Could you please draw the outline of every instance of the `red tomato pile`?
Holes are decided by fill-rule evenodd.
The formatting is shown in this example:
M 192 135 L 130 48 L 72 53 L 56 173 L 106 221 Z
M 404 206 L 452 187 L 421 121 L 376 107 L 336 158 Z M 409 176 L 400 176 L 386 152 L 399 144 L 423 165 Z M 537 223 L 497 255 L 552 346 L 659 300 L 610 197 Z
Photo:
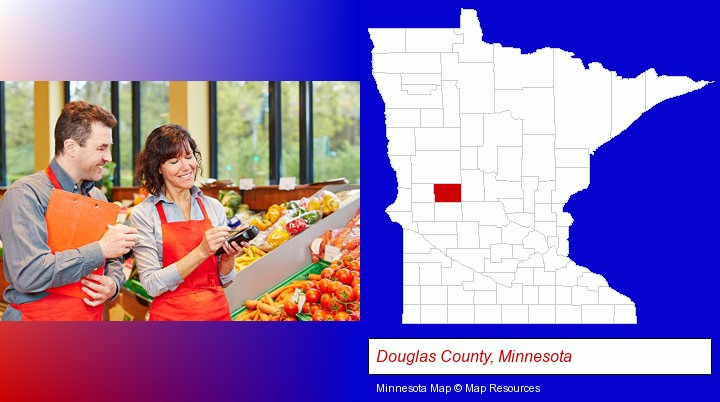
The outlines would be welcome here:
M 311 315 L 313 321 L 357 321 L 360 317 L 359 301 L 360 297 L 360 268 L 359 259 L 346 255 L 340 260 L 333 262 L 330 267 L 324 269 L 320 274 L 320 279 L 306 281 L 303 285 L 305 296 L 305 302 L 302 308 L 303 313 Z

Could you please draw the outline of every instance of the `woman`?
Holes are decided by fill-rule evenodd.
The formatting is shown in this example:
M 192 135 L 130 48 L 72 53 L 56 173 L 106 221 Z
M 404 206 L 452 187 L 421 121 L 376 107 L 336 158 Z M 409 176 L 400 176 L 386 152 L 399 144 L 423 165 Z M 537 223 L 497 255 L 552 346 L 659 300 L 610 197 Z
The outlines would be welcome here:
M 218 200 L 204 195 L 194 184 L 198 164 L 201 156 L 194 141 L 186 129 L 178 125 L 164 125 L 153 130 L 147 139 L 144 150 L 138 155 L 136 170 L 137 176 L 151 195 L 133 209 L 131 216 L 131 226 L 138 228 L 140 239 L 138 245 L 133 248 L 141 283 L 147 292 L 154 297 L 150 310 L 150 320 L 230 320 L 229 306 L 222 287 L 228 285 L 235 275 L 234 258 L 241 250 L 240 246 L 228 244 L 225 240 L 230 233 L 224 209 Z M 225 253 L 218 257 L 213 254 L 222 247 Z

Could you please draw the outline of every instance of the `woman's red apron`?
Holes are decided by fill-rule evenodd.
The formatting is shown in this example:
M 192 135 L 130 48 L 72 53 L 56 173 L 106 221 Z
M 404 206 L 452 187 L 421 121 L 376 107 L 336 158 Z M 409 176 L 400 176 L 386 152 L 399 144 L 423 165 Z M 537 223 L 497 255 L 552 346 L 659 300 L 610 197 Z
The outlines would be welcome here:
M 211 256 L 198 266 L 175 290 L 166 292 L 153 299 L 150 310 L 150 321 L 178 320 L 187 321 L 230 320 L 229 304 L 219 280 L 217 257 Z M 168 223 L 161 201 L 155 204 L 161 220 L 163 244 L 163 265 L 167 266 L 176 262 L 188 254 L 202 242 L 205 233 L 212 225 L 201 199 L 197 198 L 198 203 L 202 211 L 204 220 L 193 220 Z
M 49 295 L 36 301 L 19 304 L 11 304 L 12 307 L 21 312 L 23 321 L 101 321 L 103 312 L 103 304 L 94 307 L 88 306 L 82 299 L 62 294 L 53 293 L 53 289 L 48 289 Z M 51 182 L 55 188 L 63 190 L 53 171 L 49 166 L 45 169 Z M 53 219 L 63 219 L 62 216 L 51 215 L 46 214 L 46 221 Z M 93 274 L 102 275 L 104 271 L 104 265 L 93 271 Z M 81 286 L 79 282 L 73 285 Z

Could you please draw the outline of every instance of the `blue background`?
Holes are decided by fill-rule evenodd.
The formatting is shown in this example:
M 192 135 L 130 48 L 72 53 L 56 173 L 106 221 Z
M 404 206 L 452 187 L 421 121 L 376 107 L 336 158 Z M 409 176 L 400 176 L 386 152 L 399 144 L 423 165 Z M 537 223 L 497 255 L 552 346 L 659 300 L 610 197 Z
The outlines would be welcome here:
M 572 197 L 567 207 L 576 221 L 571 228 L 571 259 L 606 277 L 611 286 L 637 303 L 638 325 L 402 325 L 402 239 L 400 226 L 391 223 L 383 210 L 395 200 L 396 179 L 387 157 L 383 105 L 371 73 L 371 48 L 367 27 L 459 27 L 460 7 L 477 9 L 485 41 L 530 51 L 549 46 L 573 52 L 586 63 L 595 61 L 625 77 L 633 77 L 652 67 L 661 75 L 684 75 L 696 80 L 718 81 L 717 6 L 689 1 L 661 6 L 651 2 L 632 5 L 617 1 L 547 5 L 512 2 L 272 1 L 235 5 L 220 1 L 163 1 L 93 2 L 74 0 L 63 2 L 5 2 L 0 14 L 0 80 L 361 80 L 361 161 L 363 228 L 363 298 L 361 323 L 73 323 L 51 324 L 7 323 L 0 326 L 0 345 L 4 350 L 0 371 L 0 399 L 17 400 L 227 400 L 410 400 L 440 399 L 440 395 L 375 394 L 375 383 L 395 385 L 468 383 L 541 386 L 540 394 L 454 394 L 444 399 L 603 400 L 708 399 L 717 394 L 717 376 L 368 376 L 367 338 L 714 338 L 717 334 L 717 249 L 718 215 L 716 211 L 718 130 L 715 111 L 720 99 L 718 83 L 655 107 L 591 157 L 591 188 Z

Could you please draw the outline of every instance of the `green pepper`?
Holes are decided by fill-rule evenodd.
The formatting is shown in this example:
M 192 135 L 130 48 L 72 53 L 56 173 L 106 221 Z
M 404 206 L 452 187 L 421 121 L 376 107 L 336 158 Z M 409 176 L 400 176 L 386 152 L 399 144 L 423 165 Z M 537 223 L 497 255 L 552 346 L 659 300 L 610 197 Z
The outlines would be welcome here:
M 304 208 L 298 207 L 297 209 L 293 210 L 292 209 L 291 217 L 298 217 L 307 212 Z
M 311 211 L 303 214 L 300 217 L 309 225 L 313 224 L 319 221 L 322 217 L 320 211 Z

